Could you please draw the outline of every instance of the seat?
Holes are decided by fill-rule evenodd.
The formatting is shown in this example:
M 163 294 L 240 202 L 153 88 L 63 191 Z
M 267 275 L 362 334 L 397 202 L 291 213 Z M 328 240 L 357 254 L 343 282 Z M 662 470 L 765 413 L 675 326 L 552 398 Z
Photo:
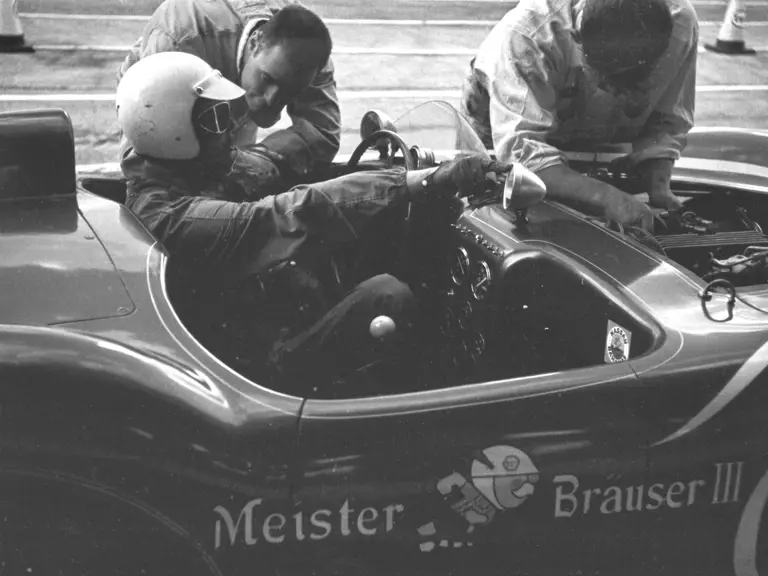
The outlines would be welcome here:
M 80 181 L 80 185 L 86 190 L 101 197 L 114 201 L 121 204 L 125 204 L 127 189 L 127 182 L 124 178 L 118 177 L 83 177 Z
M 64 110 L 48 108 L 0 113 L 0 200 L 57 196 L 76 194 L 76 171 L 74 137 L 71 119 Z

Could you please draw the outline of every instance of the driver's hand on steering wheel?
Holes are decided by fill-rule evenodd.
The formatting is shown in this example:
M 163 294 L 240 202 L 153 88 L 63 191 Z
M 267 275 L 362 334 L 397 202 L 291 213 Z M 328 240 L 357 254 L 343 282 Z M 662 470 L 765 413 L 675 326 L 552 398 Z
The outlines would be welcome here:
M 509 172 L 511 165 L 503 164 L 482 155 L 462 155 L 439 165 L 437 169 L 425 178 L 425 187 L 428 193 L 433 192 L 445 197 L 457 197 L 461 198 L 484 193 L 490 188 L 498 184 L 497 176 Z

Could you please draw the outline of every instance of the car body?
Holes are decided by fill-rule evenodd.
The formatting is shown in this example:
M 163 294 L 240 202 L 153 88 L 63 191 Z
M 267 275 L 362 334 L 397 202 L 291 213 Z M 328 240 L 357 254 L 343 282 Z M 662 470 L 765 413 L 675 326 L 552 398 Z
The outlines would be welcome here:
M 457 221 L 435 225 L 411 247 L 419 269 L 435 272 L 420 278 L 435 330 L 427 348 L 431 379 L 419 390 L 335 399 L 296 397 L 251 380 L 207 349 L 168 293 L 168 253 L 121 203 L 125 183 L 107 178 L 76 179 L 71 122 L 62 110 L 37 110 L 0 116 L 0 386 L 2 562 L 13 572 L 154 574 L 705 574 L 768 575 L 768 529 L 762 527 L 768 495 L 768 315 L 766 285 L 730 280 L 739 296 L 729 314 L 728 295 L 706 287 L 704 264 L 710 251 L 723 260 L 747 246 L 768 245 L 755 223 L 768 222 L 767 134 L 726 129 L 696 130 L 675 172 L 673 188 L 701 219 L 683 221 L 650 240 L 547 200 L 518 211 L 504 209 L 498 198 L 468 204 Z M 396 122 L 398 133 L 408 144 L 435 149 L 422 122 L 423 141 L 412 142 L 404 122 Z M 456 153 L 444 129 L 437 143 Z M 365 167 L 383 166 L 375 157 Z

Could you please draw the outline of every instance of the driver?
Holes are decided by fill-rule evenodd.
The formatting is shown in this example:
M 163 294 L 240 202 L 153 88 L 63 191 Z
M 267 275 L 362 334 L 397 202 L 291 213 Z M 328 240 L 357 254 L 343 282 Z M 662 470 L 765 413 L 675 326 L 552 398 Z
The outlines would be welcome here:
M 546 184 L 548 197 L 575 204 L 624 225 L 641 225 L 650 230 L 654 219 L 650 208 L 644 203 L 606 183 L 586 177 L 569 168 L 564 150 L 587 150 L 610 144 L 631 144 L 633 152 L 621 160 L 622 168 L 634 168 L 643 179 L 652 206 L 665 210 L 680 208 L 681 202 L 670 192 L 671 171 L 685 144 L 685 136 L 693 126 L 698 35 L 696 13 L 688 0 L 522 0 L 497 24 L 479 48 L 463 88 L 462 111 L 489 148 L 493 148 L 501 161 L 517 160 L 536 173 Z
M 430 198 L 454 201 L 457 195 L 484 191 L 486 180 L 506 168 L 482 156 L 465 156 L 431 169 L 407 171 L 398 168 L 352 174 L 322 183 L 296 186 L 286 192 L 254 201 L 243 201 L 244 197 L 252 197 L 252 190 L 241 190 L 243 179 L 232 179 L 233 129 L 239 122 L 233 114 L 245 92 L 195 55 L 169 51 L 144 58 L 130 68 L 120 82 L 115 100 L 120 127 L 143 162 L 122 167 L 128 183 L 126 204 L 173 256 L 197 266 L 223 266 L 235 270 L 237 274 L 263 273 L 290 260 L 300 252 L 320 246 L 329 251 L 355 244 L 376 214 Z M 392 358 L 416 347 L 407 338 L 415 307 L 413 294 L 407 286 L 390 275 L 380 275 L 363 282 L 308 330 L 281 343 L 273 356 L 274 369 L 293 384 L 309 386 L 333 382 L 375 358 L 378 352 Z M 372 319 L 384 315 L 394 320 L 398 336 L 381 347 L 368 332 Z M 245 184 L 257 190 L 259 182 L 255 180 Z

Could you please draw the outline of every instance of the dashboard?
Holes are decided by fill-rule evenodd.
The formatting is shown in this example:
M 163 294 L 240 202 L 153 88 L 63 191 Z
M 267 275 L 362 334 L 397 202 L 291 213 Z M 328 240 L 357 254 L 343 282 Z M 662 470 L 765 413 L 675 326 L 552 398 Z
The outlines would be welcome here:
M 463 224 L 450 224 L 447 244 L 444 244 L 444 263 L 437 277 L 437 297 L 434 302 L 437 321 L 436 349 L 440 371 L 444 378 L 453 383 L 474 379 L 484 372 L 485 362 L 489 344 L 494 339 L 494 329 L 498 324 L 497 292 L 502 271 L 503 252 L 501 248 Z
M 441 228 L 424 226 L 419 243 L 421 285 L 428 284 L 420 296 L 420 303 L 427 314 L 429 334 L 421 344 L 427 349 L 428 368 L 444 386 L 451 386 L 505 379 L 599 365 L 605 362 L 605 343 L 609 322 L 618 324 L 633 333 L 633 352 L 641 353 L 653 344 L 653 334 L 623 307 L 623 303 L 607 297 L 599 285 L 572 264 L 569 256 L 556 249 L 542 250 L 524 241 L 531 232 L 516 227 L 501 207 L 490 206 L 472 215 L 465 214 L 454 223 Z

